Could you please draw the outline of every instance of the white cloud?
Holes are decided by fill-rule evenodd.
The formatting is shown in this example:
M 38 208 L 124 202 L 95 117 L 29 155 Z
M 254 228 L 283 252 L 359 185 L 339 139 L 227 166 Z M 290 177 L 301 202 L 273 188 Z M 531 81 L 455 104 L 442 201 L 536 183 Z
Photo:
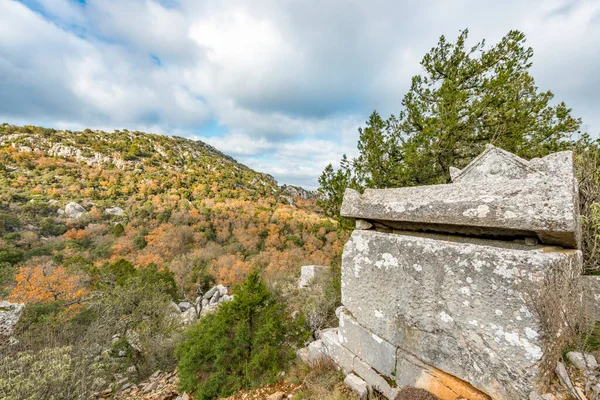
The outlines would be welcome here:
M 90 1 L 83 5 L 67 0 L 34 0 L 37 12 L 14 0 L 0 0 L 0 117 L 8 122 L 41 124 L 58 127 L 127 128 L 201 138 L 252 167 L 274 175 L 280 182 L 316 186 L 316 178 L 327 163 L 337 163 L 343 153 L 356 154 L 357 129 L 375 107 L 384 115 L 398 112 L 411 77 L 420 72 L 420 59 L 443 33 L 452 40 L 467 26 L 474 41 L 485 37 L 492 44 L 511 29 L 523 29 L 535 51 L 533 72 L 541 89 L 553 89 L 558 100 L 565 100 L 595 134 L 600 128 L 600 118 L 594 108 L 600 99 L 600 79 L 597 72 L 600 62 L 600 3 L 593 0 L 486 1 L 471 0 L 416 2 L 375 0 L 371 2 L 266 0 L 195 1 L 117 0 Z

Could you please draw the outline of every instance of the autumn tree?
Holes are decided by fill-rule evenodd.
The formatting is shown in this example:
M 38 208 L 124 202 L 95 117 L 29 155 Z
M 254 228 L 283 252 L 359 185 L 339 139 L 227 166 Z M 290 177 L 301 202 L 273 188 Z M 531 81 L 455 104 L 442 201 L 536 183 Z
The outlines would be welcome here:
M 83 284 L 83 276 L 69 273 L 65 268 L 55 265 L 51 260 L 44 260 L 36 265 L 30 265 L 19 268 L 16 278 L 16 285 L 11 292 L 9 298 L 12 301 L 17 302 L 34 303 L 56 301 L 63 301 L 67 303 L 74 303 L 80 300 L 87 292 Z

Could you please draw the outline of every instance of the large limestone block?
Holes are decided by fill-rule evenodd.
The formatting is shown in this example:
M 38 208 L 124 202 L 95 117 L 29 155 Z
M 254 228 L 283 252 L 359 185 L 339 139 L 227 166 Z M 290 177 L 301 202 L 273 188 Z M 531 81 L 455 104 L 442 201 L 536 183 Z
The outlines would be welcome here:
M 342 345 L 339 340 L 338 331 L 336 328 L 323 330 L 322 338 L 321 340 L 325 350 L 325 354 L 339 367 L 345 372 L 348 373 L 353 370 L 353 364 L 355 356 L 352 352 Z
M 358 323 L 392 344 L 410 352 L 426 363 L 471 384 L 496 399 L 525 399 L 539 377 L 539 364 L 544 353 L 543 336 L 553 337 L 554 332 L 545 332 L 536 311 L 539 305 L 535 300 L 548 292 L 548 281 L 559 281 L 557 287 L 568 288 L 568 282 L 575 281 L 581 269 L 581 251 L 541 246 L 532 247 L 513 243 L 428 234 L 411 234 L 384 233 L 372 231 L 354 231 L 345 247 L 342 264 L 342 302 Z M 557 293 L 555 307 L 561 307 L 560 300 L 570 298 L 568 292 Z
M 370 386 L 377 391 L 383 394 L 388 399 L 395 400 L 399 392 L 399 388 L 392 382 L 391 382 L 375 370 L 366 362 L 358 357 L 354 357 L 353 371 L 359 376 Z
M 396 366 L 396 347 L 361 325 L 346 311 L 342 311 L 340 315 L 339 322 L 338 334 L 341 344 L 366 362 L 381 374 L 389 378 L 394 379 Z
M 455 183 L 390 189 L 367 189 L 362 195 L 351 189 L 346 190 L 341 210 L 341 216 L 370 220 L 397 229 L 466 234 L 474 236 L 515 237 L 537 236 L 543 243 L 559 245 L 578 249 L 580 241 L 580 222 L 578 202 L 578 189 L 573 166 L 572 152 L 556 153 L 542 159 L 527 161 L 495 148 L 484 157 L 477 159 L 461 172 L 455 172 Z

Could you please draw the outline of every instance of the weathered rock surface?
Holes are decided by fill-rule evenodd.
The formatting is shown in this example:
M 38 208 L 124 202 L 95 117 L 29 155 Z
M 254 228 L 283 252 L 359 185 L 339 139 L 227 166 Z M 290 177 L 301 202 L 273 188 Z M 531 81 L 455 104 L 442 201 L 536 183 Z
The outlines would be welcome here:
M 573 167 L 573 157 L 571 152 L 556 153 L 544 158 L 527 162 L 498 149 L 486 149 L 487 156 L 474 160 L 452 184 L 435 185 L 389 189 L 367 189 L 362 196 L 351 188 L 346 191 L 341 210 L 341 216 L 380 222 L 391 228 L 465 234 L 479 236 L 512 237 L 537 236 L 543 243 L 559 245 L 578 249 L 580 241 L 580 223 L 578 203 L 578 190 Z M 495 160 L 494 153 L 509 154 L 500 158 L 514 157 L 501 165 L 490 162 Z M 499 171 L 494 175 L 496 167 Z
M 124 214 L 124 210 L 122 208 L 118 207 L 111 207 L 113 208 L 108 208 L 104 210 L 105 214 L 109 215 L 113 215 L 120 216 Z
M 582 288 L 583 290 L 585 311 L 589 318 L 593 321 L 600 321 L 600 276 L 585 275 L 581 277 Z
M 79 204 L 75 202 L 70 202 L 65 206 L 65 210 L 64 210 L 67 217 L 73 219 L 77 219 L 81 217 L 86 214 L 87 214 L 87 212 L 85 208 Z
M 568 352 L 566 356 L 569 361 L 579 369 L 584 371 L 588 370 L 594 370 L 598 368 L 598 364 L 596 358 L 592 354 L 570 351 L 572 352 Z
M 580 251 L 539 246 L 533 247 L 510 243 L 436 235 L 405 235 L 368 231 L 354 231 L 344 250 L 342 266 L 342 301 L 351 315 L 363 326 L 379 337 L 369 340 L 366 334 L 345 335 L 343 346 L 351 346 L 345 341 L 358 340 L 357 347 L 364 346 L 369 355 L 384 354 L 389 344 L 400 347 L 418 357 L 422 361 L 470 383 L 477 388 L 495 398 L 525 398 L 533 389 L 531 385 L 538 373 L 537 368 L 543 354 L 541 338 L 541 323 L 533 312 L 534 305 L 527 301 L 531 294 L 543 290 L 545 276 L 555 270 L 563 270 L 566 278 L 575 279 L 580 272 Z M 342 312 L 340 320 L 340 333 L 345 330 L 346 314 Z M 381 361 L 369 358 L 369 362 L 374 368 Z M 389 370 L 386 365 L 380 373 Z M 361 349 L 350 348 L 353 352 Z
M 329 270 L 329 266 L 307 265 L 301 267 L 301 276 L 297 286 L 300 288 L 305 288 L 310 286 L 311 282 L 326 274 Z
M 367 400 L 368 396 L 368 387 L 366 382 L 362 379 L 355 375 L 351 373 L 346 376 L 344 380 L 344 384 L 348 386 L 352 390 L 354 391 L 361 400 Z
M 346 372 L 355 374 L 388 399 L 394 399 L 402 386 L 424 389 L 443 400 L 523 400 L 545 388 L 545 381 L 559 357 L 565 335 L 564 328 L 580 324 L 582 255 L 579 250 L 580 234 L 577 185 L 571 152 L 556 153 L 541 159 L 527 161 L 491 146 L 463 170 L 451 169 L 452 184 L 394 189 L 367 190 L 363 195 L 351 190 L 346 191 L 341 211 L 343 216 L 356 219 L 356 229 L 345 246 L 342 261 L 342 307 L 335 311 L 340 321 L 337 332 L 326 329 L 318 342 L 302 352 L 305 357 L 315 359 L 321 351 Z M 600 296 L 600 281 L 589 279 L 589 286 L 599 286 L 589 296 Z
M 197 297 L 194 304 L 184 301 L 177 304 L 173 302 L 170 303 L 170 307 L 173 311 L 174 316 L 180 319 L 182 324 L 190 324 L 202 317 L 218 309 L 218 308 L 223 302 L 227 302 L 233 300 L 233 295 L 228 295 L 228 288 L 221 284 L 219 284 L 210 289 L 204 296 Z
M 20 319 L 25 307 L 25 303 L 13 303 L 6 301 L 0 301 L 0 342 L 7 340 L 12 336 L 15 326 Z

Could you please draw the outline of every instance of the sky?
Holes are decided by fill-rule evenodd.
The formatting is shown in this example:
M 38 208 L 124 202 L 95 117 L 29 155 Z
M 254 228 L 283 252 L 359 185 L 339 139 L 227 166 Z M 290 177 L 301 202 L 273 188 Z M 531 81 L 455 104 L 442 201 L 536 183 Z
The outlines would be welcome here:
M 534 51 L 532 74 L 541 90 L 553 90 L 556 101 L 564 101 L 583 122 L 583 129 L 596 137 L 600 131 L 600 9 L 599 0 L 423 0 L 419 1 L 341 0 L 216 0 L 0 0 L 0 122 L 45 126 L 60 129 L 129 129 L 204 140 L 255 170 L 273 175 L 279 182 L 315 188 L 321 171 L 330 162 L 336 165 L 343 154 L 356 155 L 357 131 L 375 108 L 384 116 L 398 113 L 412 76 L 422 72 L 419 62 L 442 34 L 453 41 L 467 27 L 470 40 L 495 43 L 511 29 L 522 29 Z

